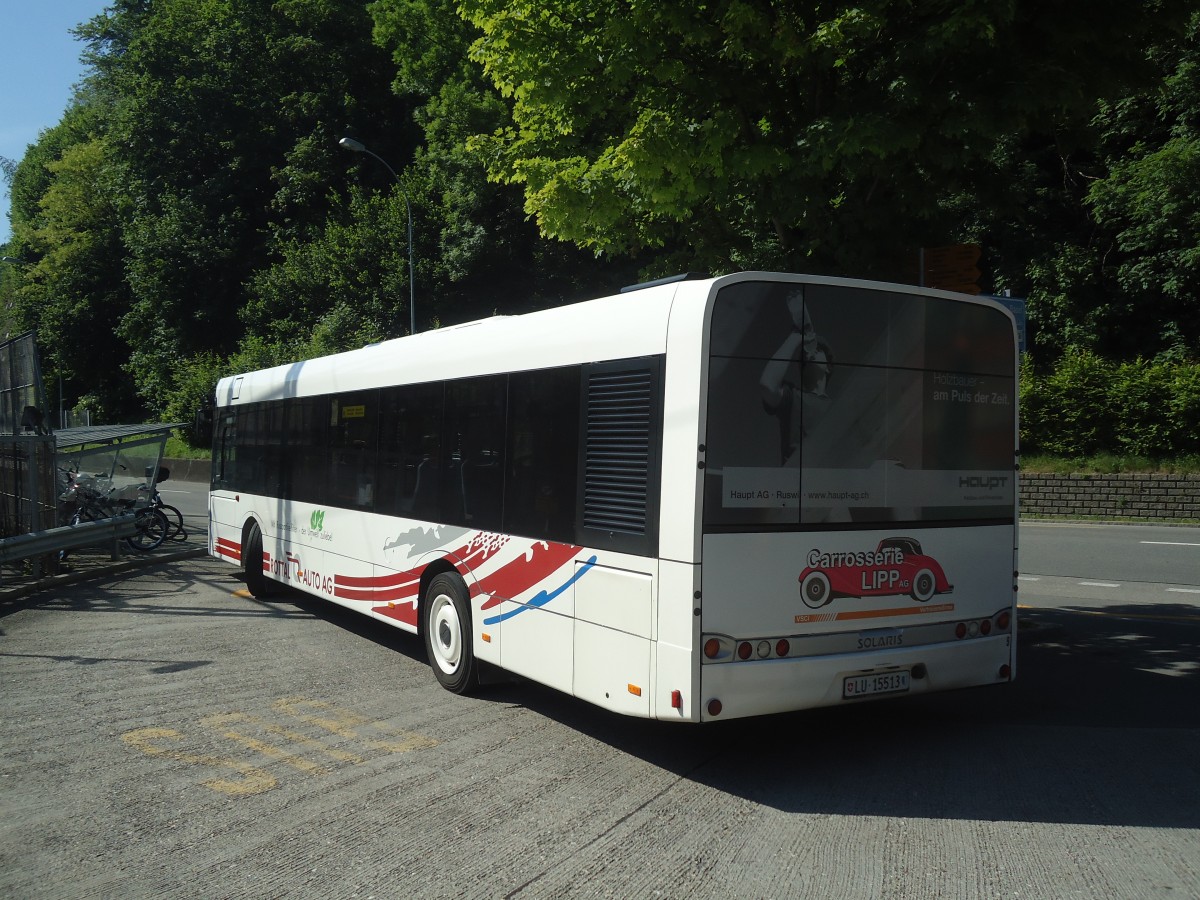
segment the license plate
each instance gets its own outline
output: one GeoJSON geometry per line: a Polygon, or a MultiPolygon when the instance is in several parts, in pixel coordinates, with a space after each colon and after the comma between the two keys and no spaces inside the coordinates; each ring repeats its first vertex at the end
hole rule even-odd
{"type": "Polygon", "coordinates": [[[858,676],[852,676],[845,678],[843,685],[843,699],[851,699],[874,695],[903,692],[908,691],[910,686],[910,675],[908,671],[893,671],[884,673],[858,676]]]}

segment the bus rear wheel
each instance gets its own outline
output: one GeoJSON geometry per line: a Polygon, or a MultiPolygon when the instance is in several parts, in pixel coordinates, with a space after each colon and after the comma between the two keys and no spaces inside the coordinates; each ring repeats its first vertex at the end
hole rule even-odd
{"type": "Polygon", "coordinates": [[[422,601],[422,631],[427,655],[435,676],[441,685],[449,691],[460,694],[471,693],[478,685],[478,670],[471,643],[471,614],[468,589],[457,573],[445,572],[433,577],[422,601]]]}

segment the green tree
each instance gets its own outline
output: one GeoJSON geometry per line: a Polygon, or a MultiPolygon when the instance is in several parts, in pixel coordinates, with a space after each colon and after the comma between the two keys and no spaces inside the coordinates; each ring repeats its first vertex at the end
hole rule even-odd
{"type": "Polygon", "coordinates": [[[23,261],[17,278],[10,282],[15,327],[36,330],[46,382],[62,382],[64,396],[73,404],[85,405],[102,418],[113,420],[137,416],[140,405],[121,364],[130,357],[130,347],[114,331],[132,302],[124,278],[120,208],[123,185],[112,149],[104,135],[105,109],[102,99],[85,88],[57,126],[43,132],[13,171],[11,223],[14,231],[9,252],[23,261]]]}
{"type": "Polygon", "coordinates": [[[1169,354],[1177,360],[1200,353],[1200,205],[1200,160],[1197,143],[1200,114],[1198,44],[1200,13],[1193,13],[1185,32],[1166,27],[1140,46],[1150,77],[1131,79],[1120,94],[1097,104],[1091,121],[999,141],[993,161],[996,190],[978,191],[955,199],[970,236],[986,246],[996,286],[1029,298],[1031,328],[1040,364],[1048,373],[1065,354],[1085,349],[1114,360],[1169,354]]]}
{"type": "Polygon", "coordinates": [[[1107,176],[1091,185],[1086,200],[1097,220],[1112,237],[1112,252],[1106,254],[1105,267],[1124,302],[1118,310],[1120,338],[1109,341],[1112,350],[1124,356],[1149,352],[1173,351],[1177,356],[1200,358],[1200,15],[1197,11],[1178,53],[1170,53],[1166,61],[1171,67],[1150,107],[1155,113],[1153,126],[1147,128],[1140,114],[1129,124],[1128,104],[1115,110],[1112,118],[1124,121],[1124,133],[1136,136],[1128,152],[1111,159],[1107,176]]]}
{"type": "Polygon", "coordinates": [[[411,167],[402,173],[417,212],[418,309],[424,321],[456,322],[501,311],[516,312],[557,304],[593,293],[602,293],[636,279],[636,264],[625,262],[598,267],[593,253],[542,235],[523,211],[520,187],[490,180],[486,159],[469,146],[472,137],[511,125],[511,107],[468,54],[479,31],[459,16],[455,0],[378,0],[370,5],[377,44],[390,50],[396,71],[392,89],[411,108],[422,137],[415,148],[411,167]]]}
{"type": "Polygon", "coordinates": [[[526,210],[546,233],[604,252],[623,253],[684,241],[699,262],[716,268],[753,264],[876,275],[908,248],[949,239],[962,227],[941,202],[956,191],[970,189],[988,167],[998,138],[1091,117],[1095,102],[1144,70],[1141,48],[1147,33],[1175,28],[1186,5],[1175,2],[1128,4],[1002,2],[975,4],[875,0],[859,4],[769,3],[764,0],[719,0],[701,7],[677,0],[645,5],[615,0],[544,3],[528,0],[462,0],[462,11],[483,33],[472,52],[513,106],[514,123],[478,142],[495,177],[524,186],[526,210]]]}
{"type": "Polygon", "coordinates": [[[166,0],[154,3],[122,0],[81,30],[91,47],[98,85],[114,99],[110,143],[118,149],[126,178],[124,239],[127,279],[134,299],[119,328],[133,349],[127,365],[147,403],[160,409],[176,383],[180,360],[211,351],[223,356],[235,351],[244,331],[240,314],[247,304],[246,288],[259,270],[270,265],[278,249],[321,232],[328,203],[328,186],[345,170],[334,143],[348,121],[369,116],[386,124],[401,112],[388,90],[388,58],[371,44],[371,24],[362,5],[350,0],[166,0]]]}

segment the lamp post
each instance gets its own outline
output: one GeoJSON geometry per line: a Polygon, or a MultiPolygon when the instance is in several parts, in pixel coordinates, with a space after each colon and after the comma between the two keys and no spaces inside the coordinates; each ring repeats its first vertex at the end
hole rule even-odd
{"type": "Polygon", "coordinates": [[[413,246],[413,232],[411,203],[403,184],[397,174],[385,160],[370,150],[363,143],[348,137],[344,137],[339,140],[339,145],[353,152],[364,153],[372,157],[382,164],[392,175],[400,189],[406,204],[409,265],[410,303],[410,334],[416,334],[413,246]]]}

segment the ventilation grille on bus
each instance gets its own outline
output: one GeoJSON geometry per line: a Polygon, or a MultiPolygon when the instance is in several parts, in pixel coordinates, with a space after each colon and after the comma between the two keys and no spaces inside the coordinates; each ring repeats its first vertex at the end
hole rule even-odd
{"type": "Polygon", "coordinates": [[[584,527],[631,534],[645,534],[647,525],[647,499],[650,473],[653,382],[652,372],[642,370],[589,375],[584,496],[584,527]]]}

